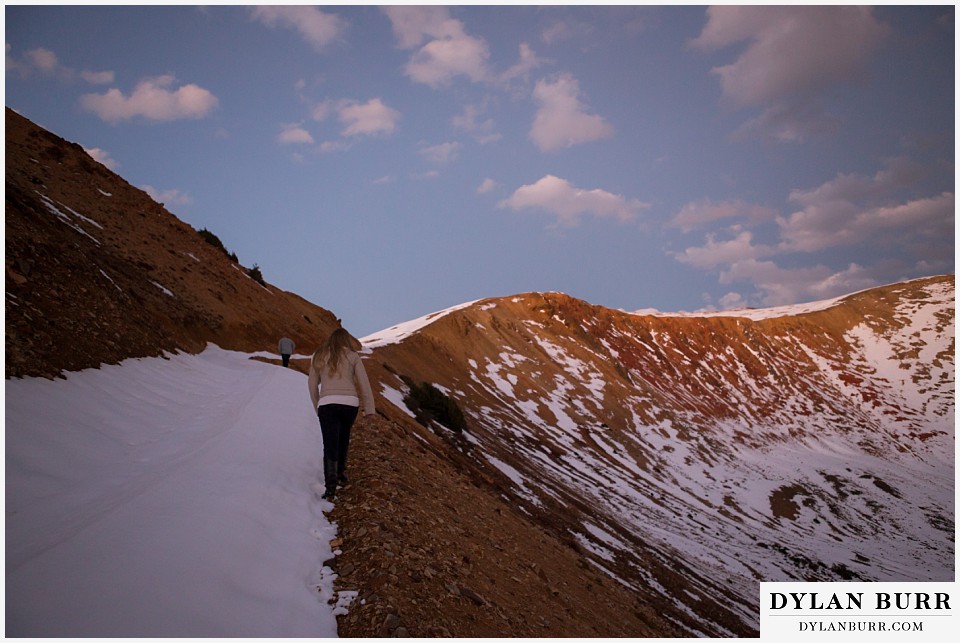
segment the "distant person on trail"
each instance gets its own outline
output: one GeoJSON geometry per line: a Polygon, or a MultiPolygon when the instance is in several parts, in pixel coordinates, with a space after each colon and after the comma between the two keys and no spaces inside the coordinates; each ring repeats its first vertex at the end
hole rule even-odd
{"type": "Polygon", "coordinates": [[[324,488],[323,499],[332,499],[338,484],[343,485],[346,481],[345,469],[351,429],[360,411],[361,400],[364,416],[375,414],[374,399],[367,375],[359,354],[354,350],[355,341],[345,329],[337,328],[322,347],[315,352],[311,360],[308,381],[310,397],[319,419],[323,440],[324,488]]]}
{"type": "Polygon", "coordinates": [[[289,367],[289,359],[296,347],[294,341],[287,337],[284,337],[279,340],[278,347],[278,351],[281,355],[284,367],[289,367]]]}

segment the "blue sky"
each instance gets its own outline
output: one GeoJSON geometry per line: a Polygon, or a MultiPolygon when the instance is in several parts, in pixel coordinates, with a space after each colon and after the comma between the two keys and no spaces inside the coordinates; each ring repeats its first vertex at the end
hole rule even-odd
{"type": "Polygon", "coordinates": [[[257,263],[268,281],[333,311],[358,337],[468,300],[533,291],[560,291],[606,307],[670,312],[782,305],[823,299],[898,280],[954,272],[955,29],[953,4],[921,7],[479,6],[25,6],[6,4],[6,105],[72,142],[154,197],[189,225],[213,231],[247,268],[257,263]]]}

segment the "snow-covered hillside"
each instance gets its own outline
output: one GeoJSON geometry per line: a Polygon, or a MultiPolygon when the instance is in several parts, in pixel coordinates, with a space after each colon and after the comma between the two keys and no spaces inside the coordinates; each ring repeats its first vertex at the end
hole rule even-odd
{"type": "MultiPolygon", "coordinates": [[[[591,306],[558,294],[533,294],[485,301],[428,316],[392,344],[385,332],[369,338],[374,357],[399,374],[433,383],[457,400],[469,417],[470,458],[501,480],[505,496],[536,518],[575,539],[593,563],[637,592],[668,599],[677,620],[693,634],[728,635],[731,617],[756,628],[759,581],[820,580],[952,581],[954,573],[954,295],[952,279],[931,279],[802,306],[732,315],[674,316],[629,314],[591,306]],[[705,605],[706,599],[726,594],[724,605],[705,605]]],[[[383,396],[406,413],[402,378],[381,378],[383,396]]]]}
{"type": "Polygon", "coordinates": [[[322,514],[329,504],[316,498],[311,489],[320,468],[321,439],[302,373],[250,360],[248,355],[209,347],[202,354],[126,360],[120,365],[69,373],[65,380],[15,379],[6,381],[6,635],[18,637],[327,637],[337,635],[335,612],[346,609],[352,596],[333,596],[333,574],[323,563],[334,556],[329,544],[337,530],[322,514]]]}

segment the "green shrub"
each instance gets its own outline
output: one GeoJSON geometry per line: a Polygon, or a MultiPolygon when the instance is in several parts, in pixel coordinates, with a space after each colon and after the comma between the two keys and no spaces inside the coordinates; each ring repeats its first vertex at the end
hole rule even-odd
{"type": "Polygon", "coordinates": [[[410,388],[410,393],[404,398],[404,402],[416,417],[417,421],[426,426],[434,421],[456,432],[461,432],[466,429],[465,417],[456,402],[433,385],[429,383],[422,383],[418,385],[408,381],[410,388]]]}
{"type": "Polygon", "coordinates": [[[198,231],[198,234],[206,241],[218,249],[234,262],[238,263],[237,255],[228,251],[220,239],[212,232],[204,228],[198,231]]]}
{"type": "Polygon", "coordinates": [[[255,263],[248,273],[249,276],[260,284],[266,286],[259,266],[255,263]]]}

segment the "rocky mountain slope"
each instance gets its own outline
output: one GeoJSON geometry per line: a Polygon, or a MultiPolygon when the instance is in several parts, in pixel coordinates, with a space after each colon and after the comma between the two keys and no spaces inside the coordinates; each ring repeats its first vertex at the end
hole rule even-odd
{"type": "MultiPolygon", "coordinates": [[[[358,599],[340,622],[340,636],[753,636],[758,628],[757,584],[762,580],[947,580],[954,575],[954,284],[952,275],[898,284],[807,307],[709,316],[632,314],[596,306],[556,293],[531,293],[473,302],[364,338],[366,360],[381,415],[358,425],[351,450],[351,480],[330,516],[339,527],[338,588],[358,592],[358,599]],[[454,430],[426,418],[411,391],[428,383],[464,414],[465,430],[454,430]]],[[[250,271],[83,151],[7,109],[6,119],[6,377],[43,376],[171,351],[199,352],[208,342],[246,352],[273,351],[281,334],[297,338],[298,353],[310,353],[338,323],[333,313],[250,277],[250,271]]]]}
{"type": "Polygon", "coordinates": [[[495,488],[505,503],[567,541],[590,565],[626,586],[687,633],[731,636],[757,624],[756,597],[760,580],[951,580],[954,573],[954,287],[952,275],[897,284],[810,306],[697,316],[639,315],[593,306],[558,293],[535,293],[474,302],[365,338],[383,395],[394,404],[398,415],[411,416],[410,383],[430,382],[456,400],[468,418],[462,435],[432,423],[495,488]]]}
{"type": "Polygon", "coordinates": [[[47,131],[8,108],[6,114],[5,232],[6,304],[6,376],[55,375],[63,370],[78,370],[131,357],[152,356],[179,349],[197,353],[209,342],[239,350],[276,350],[276,342],[285,334],[297,338],[300,351],[314,350],[338,323],[334,315],[296,295],[250,278],[250,269],[242,266],[148,196],[93,159],[82,148],[47,131]]]}

